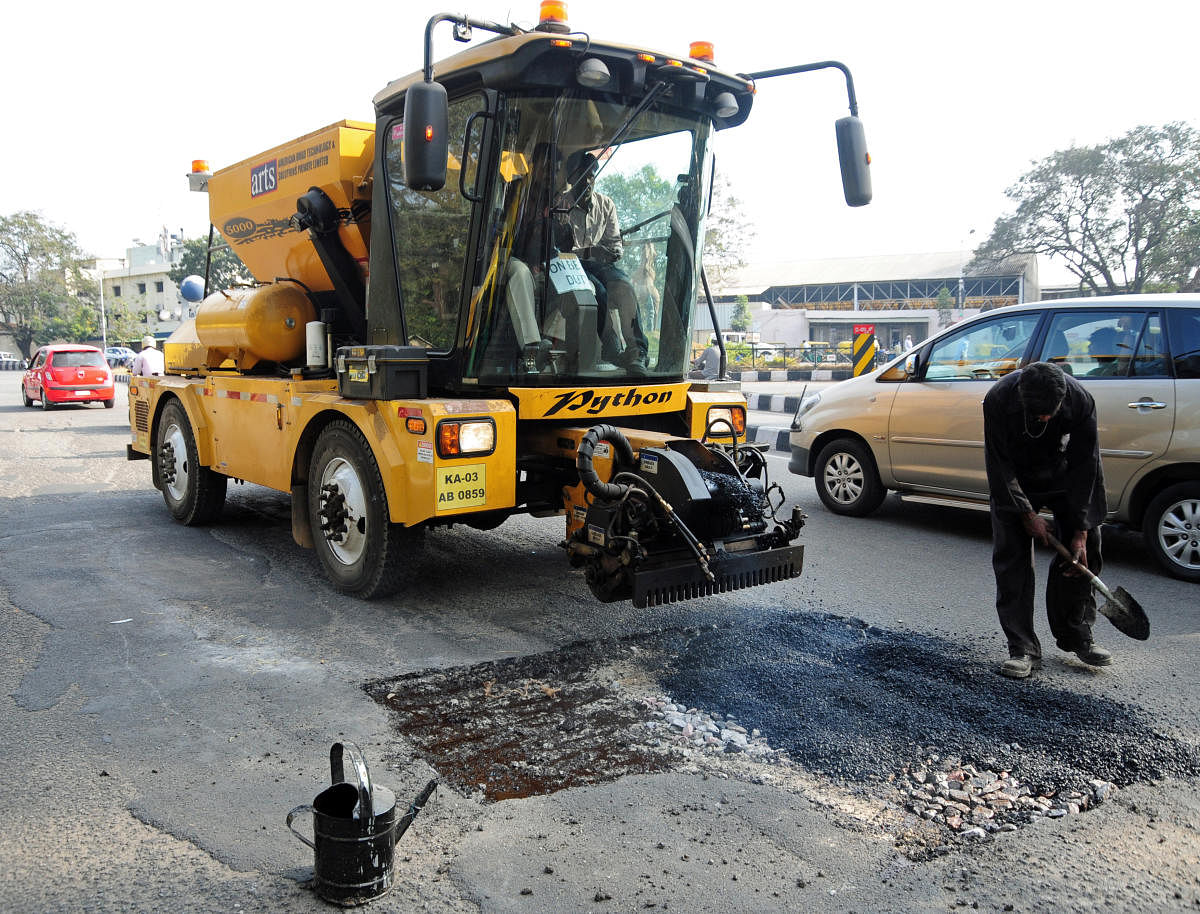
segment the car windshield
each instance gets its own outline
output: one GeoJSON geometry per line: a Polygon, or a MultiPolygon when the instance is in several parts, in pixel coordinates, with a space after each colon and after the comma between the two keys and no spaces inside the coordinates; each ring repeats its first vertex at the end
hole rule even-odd
{"type": "Polygon", "coordinates": [[[679,378],[685,373],[698,270],[697,250],[704,217],[710,126],[706,119],[673,111],[657,100],[630,123],[631,105],[622,100],[605,101],[580,95],[507,96],[500,108],[499,169],[490,195],[484,252],[470,306],[469,329],[478,328],[465,373],[489,384],[567,384],[579,379],[679,378]]]}
{"type": "Polygon", "coordinates": [[[51,358],[51,366],[55,368],[105,367],[106,363],[101,353],[93,350],[81,350],[77,351],[63,351],[55,352],[51,358]]]}

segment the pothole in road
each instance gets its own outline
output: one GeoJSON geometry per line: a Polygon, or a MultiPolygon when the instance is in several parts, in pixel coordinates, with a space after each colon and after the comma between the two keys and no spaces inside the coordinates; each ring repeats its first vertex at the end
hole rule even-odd
{"type": "Polygon", "coordinates": [[[693,770],[781,783],[824,794],[832,806],[890,829],[919,856],[952,835],[976,836],[1018,827],[1038,817],[1082,812],[1122,786],[1164,776],[1200,776],[1200,750],[1155,730],[1144,709],[1054,687],[1047,676],[1016,683],[996,677],[980,658],[946,639],[873,627],[856,619],[798,612],[768,624],[658,630],[614,640],[580,642],[555,651],[450,669],[429,670],[367,684],[367,692],[392,710],[397,733],[457,791],[492,802],[662,770],[693,770]]]}

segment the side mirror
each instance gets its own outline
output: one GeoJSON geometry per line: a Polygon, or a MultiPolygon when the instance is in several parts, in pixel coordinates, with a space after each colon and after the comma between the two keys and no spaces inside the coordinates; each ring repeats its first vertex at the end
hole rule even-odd
{"type": "Polygon", "coordinates": [[[406,91],[404,114],[404,160],[406,185],[414,190],[435,191],[445,186],[448,154],[448,100],[445,88],[438,82],[418,82],[406,91]]]}
{"type": "Polygon", "coordinates": [[[905,358],[904,365],[904,371],[908,377],[915,377],[917,373],[917,358],[915,354],[910,354],[905,358]]]}
{"type": "Polygon", "coordinates": [[[837,120],[835,124],[836,135],[845,200],[850,207],[864,206],[872,200],[872,188],[869,168],[870,164],[870,156],[867,150],[864,127],[862,121],[857,116],[849,116],[837,120]]]}

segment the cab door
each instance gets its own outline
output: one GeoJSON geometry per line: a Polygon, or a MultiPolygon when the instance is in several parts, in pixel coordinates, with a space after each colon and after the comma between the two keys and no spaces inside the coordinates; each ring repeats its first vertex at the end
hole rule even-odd
{"type": "Polygon", "coordinates": [[[982,399],[996,380],[1019,367],[1027,355],[1043,312],[1037,310],[977,320],[931,342],[922,353],[918,378],[900,384],[891,411],[888,444],[894,478],[901,485],[952,494],[987,495],[987,485],[984,456],[982,399]]]}

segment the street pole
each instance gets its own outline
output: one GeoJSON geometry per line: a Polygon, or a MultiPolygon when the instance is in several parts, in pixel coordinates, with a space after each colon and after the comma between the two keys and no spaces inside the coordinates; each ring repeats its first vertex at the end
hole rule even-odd
{"type": "Polygon", "coordinates": [[[103,289],[104,283],[103,269],[97,261],[99,275],[100,310],[102,338],[102,349],[107,349],[107,335],[106,314],[103,289]]]}

